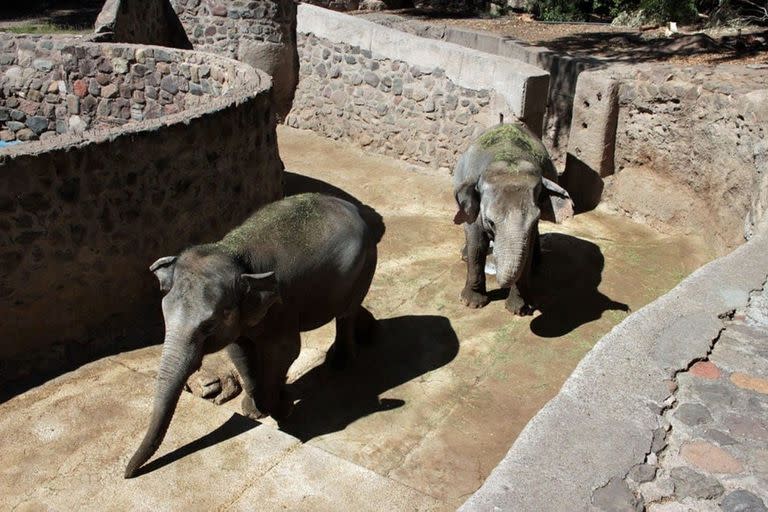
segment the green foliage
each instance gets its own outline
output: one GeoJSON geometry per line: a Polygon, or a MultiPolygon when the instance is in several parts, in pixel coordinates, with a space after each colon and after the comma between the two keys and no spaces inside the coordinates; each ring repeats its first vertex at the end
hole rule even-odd
{"type": "Polygon", "coordinates": [[[641,0],[640,6],[650,18],[660,22],[675,21],[684,23],[692,21],[696,19],[697,11],[694,0],[641,0]]]}

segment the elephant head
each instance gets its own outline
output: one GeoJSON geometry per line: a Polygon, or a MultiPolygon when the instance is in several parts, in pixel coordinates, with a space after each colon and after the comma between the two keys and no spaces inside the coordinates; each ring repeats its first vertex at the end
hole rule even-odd
{"type": "Polygon", "coordinates": [[[150,424],[142,442],[126,467],[125,477],[130,479],[155,452],[164,438],[187,378],[200,367],[204,354],[214,352],[235,341],[244,329],[256,325],[279,298],[274,273],[247,274],[236,260],[222,251],[206,245],[185,250],[181,255],[159,258],[149,269],[154,272],[164,293],[162,307],[165,324],[165,336],[156,384],[156,391],[150,424]]]}
{"type": "Polygon", "coordinates": [[[561,189],[551,181],[543,177],[533,164],[523,161],[519,162],[515,170],[510,170],[510,164],[506,161],[496,161],[489,164],[476,183],[465,183],[456,189],[456,199],[458,211],[454,219],[455,224],[479,222],[483,230],[494,243],[498,282],[500,287],[509,287],[518,280],[531,253],[538,231],[538,222],[541,218],[554,221],[551,206],[546,203],[550,193],[561,189]]]}

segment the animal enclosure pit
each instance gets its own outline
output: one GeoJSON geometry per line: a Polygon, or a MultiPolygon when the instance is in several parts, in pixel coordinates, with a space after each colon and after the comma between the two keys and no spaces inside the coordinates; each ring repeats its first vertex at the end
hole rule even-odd
{"type": "MultiPolygon", "coordinates": [[[[561,225],[542,223],[543,262],[534,280],[542,310],[531,317],[512,317],[504,308],[503,296],[494,290],[491,303],[482,310],[468,310],[458,300],[466,269],[459,256],[464,233],[452,223],[454,207],[449,177],[387,157],[375,155],[302,131],[281,127],[278,132],[281,155],[287,170],[285,182],[287,194],[316,190],[358,200],[381,215],[386,231],[379,245],[379,266],[365,304],[379,321],[377,334],[347,369],[335,373],[321,364],[333,339],[332,325],[303,335],[303,351],[289,373],[290,390],[297,401],[292,417],[278,426],[269,418],[258,424],[240,416],[239,397],[219,407],[184,392],[164,443],[139,479],[122,480],[124,464],[141,438],[151,403],[160,350],[159,345],[102,359],[0,404],[0,435],[15,442],[5,448],[0,480],[5,491],[0,498],[1,508],[28,507],[84,508],[245,510],[284,507],[290,510],[334,510],[342,502],[351,510],[453,510],[481,485],[531,417],[553,396],[592,345],[629,313],[656,299],[713,256],[703,238],[663,236],[626,218],[598,211],[580,215],[561,225]]],[[[497,287],[491,276],[488,290],[497,287]]]]}

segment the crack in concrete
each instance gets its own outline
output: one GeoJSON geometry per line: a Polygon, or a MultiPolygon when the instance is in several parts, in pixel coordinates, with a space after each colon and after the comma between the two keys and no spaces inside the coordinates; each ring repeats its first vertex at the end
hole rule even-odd
{"type": "MultiPolygon", "coordinates": [[[[678,381],[679,375],[689,372],[696,363],[703,362],[708,362],[717,344],[728,327],[724,325],[719,330],[716,336],[712,339],[704,356],[698,357],[689,361],[686,367],[679,369],[672,374],[671,381],[674,386],[659,412],[660,424],[659,428],[655,430],[649,450],[646,452],[643,463],[652,465],[656,467],[656,474],[650,482],[657,482],[663,459],[667,456],[668,445],[667,440],[672,433],[673,428],[668,418],[676,409],[678,404],[676,396],[679,390],[678,381]],[[660,429],[664,430],[663,445],[660,450],[653,451],[656,440],[656,433],[660,429]]],[[[646,503],[639,490],[639,486],[636,484],[629,489],[642,501],[644,507],[653,504],[661,504],[673,501],[672,497],[664,496],[646,503]]],[[[748,299],[746,303],[741,309],[748,310],[755,296],[763,292],[768,284],[768,274],[759,288],[751,289],[748,294],[748,299]]],[[[737,309],[731,309],[717,315],[724,323],[734,319],[737,309]]],[[[624,474],[623,478],[626,482],[631,468],[624,474]]]]}

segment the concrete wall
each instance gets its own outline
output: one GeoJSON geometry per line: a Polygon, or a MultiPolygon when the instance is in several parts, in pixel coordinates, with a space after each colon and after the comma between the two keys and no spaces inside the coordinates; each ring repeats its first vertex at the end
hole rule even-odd
{"type": "Polygon", "coordinates": [[[452,168],[458,155],[464,150],[479,131],[498,122],[500,112],[508,119],[520,118],[535,131],[540,131],[546,100],[548,74],[526,64],[441,42],[427,40],[357,18],[309,5],[299,5],[298,30],[300,34],[301,78],[293,110],[287,121],[291,126],[315,130],[330,137],[347,140],[374,150],[431,166],[452,168]]]}
{"type": "MultiPolygon", "coordinates": [[[[599,159],[599,153],[605,148],[613,150],[614,175],[605,177],[605,190],[601,197],[605,204],[664,231],[707,232],[721,254],[729,251],[751,235],[755,224],[763,218],[768,200],[768,78],[762,70],[730,65],[681,69],[671,66],[614,67],[584,74],[584,101],[578,101],[575,114],[581,121],[573,126],[572,147],[577,139],[598,138],[592,127],[606,126],[611,109],[600,109],[597,97],[610,98],[612,89],[617,91],[614,113],[617,117],[613,137],[598,148],[597,157],[581,154],[578,158],[589,161],[599,159]],[[575,136],[584,131],[584,137],[575,136]]],[[[579,148],[569,147],[570,154],[579,148]]]]}
{"type": "Polygon", "coordinates": [[[7,378],[33,368],[64,367],[116,348],[120,339],[131,339],[134,345],[147,340],[135,337],[156,327],[158,292],[155,277],[146,269],[158,257],[174,254],[187,245],[217,239],[259,206],[281,196],[281,163],[278,157],[268,76],[240,63],[208,54],[128,45],[101,45],[52,40],[47,58],[60,68],[66,89],[88,75],[80,66],[67,66],[67,55],[120,55],[132,70],[139,62],[128,58],[129,53],[169,57],[167,64],[180,70],[188,63],[208,69],[209,75],[223,77],[219,97],[208,93],[205,103],[153,119],[134,121],[108,129],[88,130],[81,134],[65,134],[39,141],[22,143],[0,150],[0,267],[4,268],[0,279],[0,376],[7,378]]]}

